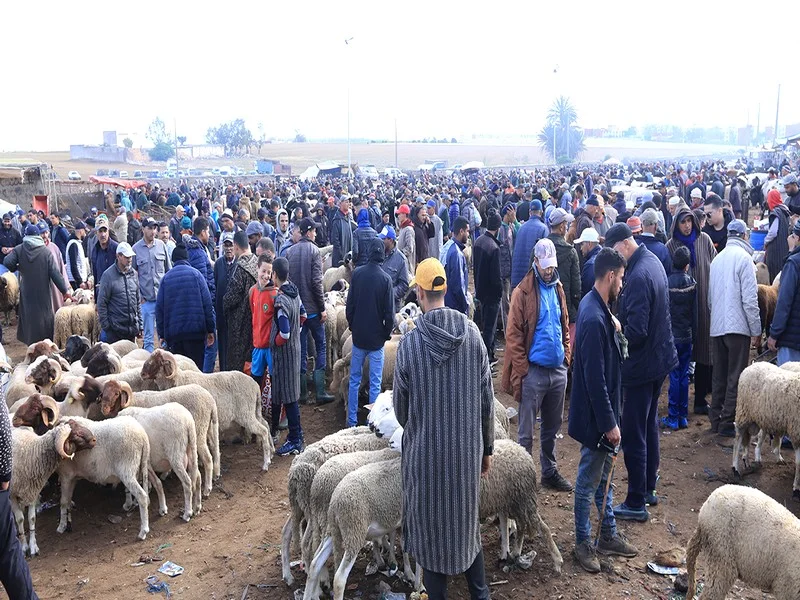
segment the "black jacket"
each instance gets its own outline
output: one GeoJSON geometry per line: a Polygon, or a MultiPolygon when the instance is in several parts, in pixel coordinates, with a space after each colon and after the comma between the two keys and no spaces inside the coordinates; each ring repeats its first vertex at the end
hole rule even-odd
{"type": "Polygon", "coordinates": [[[347,300],[346,315],[352,335],[353,345],[362,350],[372,351],[380,349],[390,337],[394,324],[394,306],[392,282],[381,266],[384,256],[383,240],[376,238],[369,242],[368,263],[354,270],[347,300]]]}
{"type": "Polygon", "coordinates": [[[502,295],[502,286],[500,266],[500,244],[496,237],[487,231],[474,241],[473,254],[473,267],[476,298],[483,303],[489,303],[500,302],[502,295]]]}
{"type": "MultiPolygon", "coordinates": [[[[0,226],[0,248],[14,248],[22,243],[22,235],[12,226],[8,229],[0,226]]],[[[4,256],[0,257],[0,258],[4,258],[4,256]]]]}
{"type": "Polygon", "coordinates": [[[115,332],[119,337],[136,336],[142,329],[142,321],[140,303],[138,277],[137,272],[131,267],[123,274],[115,264],[104,272],[100,280],[99,291],[97,299],[97,308],[100,325],[102,330],[115,332]]]}
{"type": "Polygon", "coordinates": [[[658,258],[641,244],[628,261],[623,289],[619,301],[619,318],[623,328],[623,332],[628,341],[629,356],[622,365],[623,381],[625,386],[635,386],[663,379],[677,364],[677,356],[673,341],[671,321],[669,317],[669,295],[666,275],[658,258]]]}
{"type": "Polygon", "coordinates": [[[669,275],[668,279],[671,323],[673,336],[675,344],[684,343],[692,343],[694,338],[697,326],[697,298],[696,281],[686,272],[674,272],[669,275]]]}

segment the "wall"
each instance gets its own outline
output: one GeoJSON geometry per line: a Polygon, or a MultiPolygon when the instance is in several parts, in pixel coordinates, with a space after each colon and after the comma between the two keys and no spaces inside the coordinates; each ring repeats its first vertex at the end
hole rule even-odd
{"type": "Polygon", "coordinates": [[[192,145],[192,146],[178,147],[178,157],[182,160],[189,160],[203,158],[225,157],[224,146],[220,145],[192,145]]]}
{"type": "Polygon", "coordinates": [[[4,182],[8,180],[0,180],[0,199],[19,206],[25,211],[32,206],[33,195],[44,194],[42,182],[39,181],[31,183],[15,183],[11,184],[4,182]]]}
{"type": "Polygon", "coordinates": [[[101,162],[111,162],[115,163],[126,162],[127,153],[125,148],[105,146],[70,145],[70,160],[91,160],[101,162]]]}

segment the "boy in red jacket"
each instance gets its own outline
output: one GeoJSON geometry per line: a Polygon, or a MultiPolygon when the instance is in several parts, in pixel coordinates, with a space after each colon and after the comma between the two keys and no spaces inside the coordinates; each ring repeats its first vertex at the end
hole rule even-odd
{"type": "MultiPolygon", "coordinates": [[[[259,256],[257,263],[257,282],[249,291],[249,300],[252,316],[253,338],[253,346],[251,364],[251,375],[262,388],[262,414],[269,424],[273,423],[270,416],[271,406],[271,383],[270,372],[272,368],[272,360],[270,346],[270,338],[274,317],[274,305],[277,291],[272,282],[272,257],[265,253],[259,256]]],[[[273,438],[277,438],[277,431],[272,431],[273,438]]],[[[276,411],[281,407],[275,407],[276,411]]]]}

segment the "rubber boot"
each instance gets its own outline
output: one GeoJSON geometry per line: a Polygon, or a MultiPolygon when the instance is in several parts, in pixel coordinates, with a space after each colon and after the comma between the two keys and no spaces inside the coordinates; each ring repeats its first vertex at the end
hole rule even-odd
{"type": "Polygon", "coordinates": [[[303,405],[308,404],[308,384],[307,375],[305,371],[301,371],[300,384],[300,394],[299,403],[303,405]]]}
{"type": "Polygon", "coordinates": [[[334,397],[327,392],[325,388],[325,373],[324,369],[314,370],[314,380],[316,388],[316,400],[317,404],[326,404],[334,401],[334,397]]]}

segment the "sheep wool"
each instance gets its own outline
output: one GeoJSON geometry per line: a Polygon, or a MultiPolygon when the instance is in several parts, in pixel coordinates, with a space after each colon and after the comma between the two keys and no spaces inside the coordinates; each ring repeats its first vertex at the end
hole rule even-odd
{"type": "Polygon", "coordinates": [[[393,403],[399,423],[404,427],[402,472],[404,548],[426,569],[449,575],[462,573],[470,567],[481,548],[479,518],[479,484],[483,452],[491,453],[494,442],[494,395],[487,353],[477,326],[462,313],[448,308],[437,308],[416,319],[417,327],[403,337],[398,346],[393,386],[393,403]]]}

